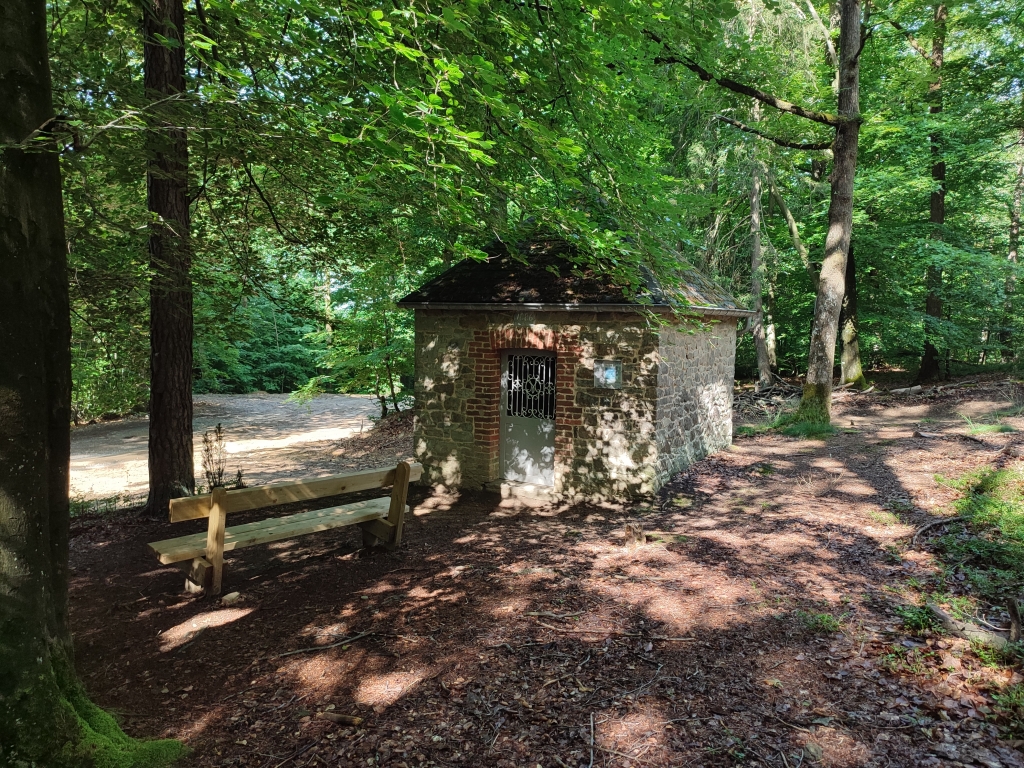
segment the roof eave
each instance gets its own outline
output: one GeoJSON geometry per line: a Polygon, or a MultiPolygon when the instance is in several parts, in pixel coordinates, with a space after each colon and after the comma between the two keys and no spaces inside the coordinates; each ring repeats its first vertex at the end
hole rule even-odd
{"type": "Polygon", "coordinates": [[[396,304],[402,308],[415,309],[499,311],[504,310],[561,311],[589,311],[641,312],[646,310],[667,313],[677,309],[682,312],[712,317],[747,318],[757,314],[750,310],[735,308],[707,306],[689,306],[676,308],[669,305],[659,304],[564,303],[463,303],[416,301],[401,301],[396,304]]]}

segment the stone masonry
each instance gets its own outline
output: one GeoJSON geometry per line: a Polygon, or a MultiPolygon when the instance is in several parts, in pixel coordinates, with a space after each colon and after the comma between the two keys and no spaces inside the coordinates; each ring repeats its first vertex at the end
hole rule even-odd
{"type": "Polygon", "coordinates": [[[500,446],[501,356],[503,350],[536,349],[556,352],[556,383],[554,496],[569,501],[627,498],[653,494],[673,475],[691,463],[730,444],[736,319],[708,319],[679,328],[663,325],[657,318],[638,311],[519,311],[497,307],[492,310],[416,309],[416,417],[413,450],[424,467],[424,482],[451,487],[477,488],[500,477],[500,446]],[[622,389],[602,389],[594,386],[593,361],[603,359],[622,360],[622,389]]]}

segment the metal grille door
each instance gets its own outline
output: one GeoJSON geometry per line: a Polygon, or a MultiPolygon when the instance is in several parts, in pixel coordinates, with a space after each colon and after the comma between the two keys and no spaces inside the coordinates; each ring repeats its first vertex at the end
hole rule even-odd
{"type": "Polygon", "coordinates": [[[554,419],[555,411],[555,360],[553,355],[508,354],[505,376],[507,380],[506,415],[510,416],[540,419],[554,419]]]}
{"type": "Polygon", "coordinates": [[[501,446],[503,479],[550,486],[554,483],[554,450],[556,389],[555,382],[555,356],[551,353],[528,352],[505,352],[502,375],[501,446]]]}

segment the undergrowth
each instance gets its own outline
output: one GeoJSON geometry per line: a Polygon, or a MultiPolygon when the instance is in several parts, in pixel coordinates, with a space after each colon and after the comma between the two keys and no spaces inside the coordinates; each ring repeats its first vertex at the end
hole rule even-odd
{"type": "Polygon", "coordinates": [[[932,611],[927,607],[907,605],[894,607],[895,613],[899,616],[904,627],[915,632],[922,632],[935,628],[937,624],[936,618],[932,611]]]}
{"type": "MultiPolygon", "coordinates": [[[[1024,465],[1007,468],[985,467],[952,480],[936,478],[962,494],[953,504],[956,513],[965,519],[966,527],[952,530],[938,541],[938,551],[947,576],[967,580],[972,596],[949,596],[948,602],[958,618],[973,621],[972,612],[980,601],[998,606],[1019,598],[1024,584],[1024,465]]],[[[993,694],[996,719],[1006,737],[1024,738],[1024,684],[1016,684],[993,694]]],[[[973,642],[972,649],[985,666],[1004,668],[1024,666],[1024,644],[1011,643],[1000,649],[973,642]]]]}
{"type": "Polygon", "coordinates": [[[944,482],[963,494],[954,504],[955,512],[967,520],[969,531],[962,533],[951,532],[939,540],[940,553],[947,566],[961,569],[977,594],[997,603],[1019,596],[1020,584],[1024,579],[1024,466],[1001,469],[987,467],[944,482]]]}
{"type": "Polygon", "coordinates": [[[1024,737],[1024,682],[1007,688],[1002,692],[993,694],[993,698],[1005,724],[1005,730],[1008,736],[1018,738],[1024,737]]]}
{"type": "Polygon", "coordinates": [[[755,425],[743,425],[735,427],[735,436],[740,437],[751,437],[771,432],[779,432],[788,436],[815,439],[826,439],[837,431],[831,424],[823,422],[799,420],[799,411],[780,412],[773,420],[755,425]]]}

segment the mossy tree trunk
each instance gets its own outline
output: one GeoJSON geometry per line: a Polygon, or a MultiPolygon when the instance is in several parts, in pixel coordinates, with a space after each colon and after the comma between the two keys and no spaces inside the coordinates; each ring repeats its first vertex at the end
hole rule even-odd
{"type": "Polygon", "coordinates": [[[854,184],[856,169],[860,121],[859,110],[859,60],[861,48],[861,9],[859,0],[840,0],[840,63],[838,107],[840,122],[836,129],[828,225],[825,247],[825,254],[820,273],[808,357],[808,371],[801,401],[796,417],[800,421],[829,422],[836,340],[840,312],[845,293],[846,262],[851,240],[854,184]]]}
{"type": "Polygon", "coordinates": [[[68,616],[69,486],[71,399],[70,309],[59,159],[54,135],[60,127],[52,112],[45,0],[5,0],[0,5],[0,145],[0,261],[0,523],[0,765],[62,767],[98,765],[124,766],[165,764],[182,753],[178,742],[137,742],[124,735],[113,720],[87,700],[75,676],[68,616]]]}
{"type": "Polygon", "coordinates": [[[0,418],[0,744],[2,764],[15,764],[18,759],[46,764],[49,747],[74,730],[74,723],[63,715],[64,686],[71,675],[71,643],[67,612],[67,571],[69,528],[68,481],[70,446],[70,321],[59,160],[52,135],[56,127],[52,106],[47,48],[45,3],[41,0],[6,0],[0,6],[0,145],[6,147],[0,156],[0,418]]]}
{"type": "Polygon", "coordinates": [[[845,278],[845,294],[840,316],[841,362],[841,383],[854,385],[859,388],[866,387],[867,381],[864,375],[859,351],[858,303],[855,256],[853,243],[851,242],[847,258],[845,278]]]}

